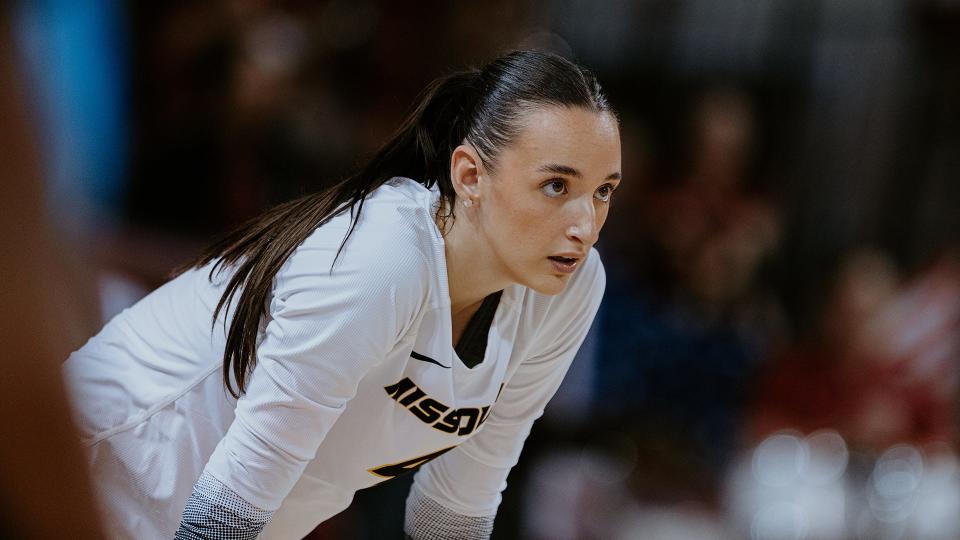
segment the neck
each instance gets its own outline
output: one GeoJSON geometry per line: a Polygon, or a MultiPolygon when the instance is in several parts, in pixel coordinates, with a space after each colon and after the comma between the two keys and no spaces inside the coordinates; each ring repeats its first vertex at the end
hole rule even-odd
{"type": "Polygon", "coordinates": [[[489,246],[480,235],[476,234],[475,224],[470,223],[467,212],[462,212],[452,223],[444,237],[446,262],[448,278],[448,287],[451,303],[452,314],[474,311],[486,296],[503,289],[511,284],[499,266],[489,246]]]}

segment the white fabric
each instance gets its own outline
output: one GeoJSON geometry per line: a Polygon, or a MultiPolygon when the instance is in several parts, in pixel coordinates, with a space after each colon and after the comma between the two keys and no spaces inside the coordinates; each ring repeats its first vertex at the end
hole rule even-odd
{"type": "Polygon", "coordinates": [[[301,538],[319,523],[347,507],[355,491],[385,480],[370,470],[456,447],[420,470],[416,480],[419,491],[453,511],[474,517],[495,513],[508,470],[515,462],[531,425],[559,384],[599,305],[606,279],[597,254],[593,249],[560,295],[548,298],[518,285],[505,290],[493,321],[483,362],[469,370],[453,351],[443,240],[432,219],[438,194],[409,179],[395,179],[368,197],[359,223],[331,273],[331,262],[349,226],[349,214],[339,216],[310,236],[276,275],[258,350],[258,362],[245,395],[237,402],[224,390],[221,363],[229,311],[211,326],[211,316],[229,274],[207,281],[208,269],[190,271],[172,280],[118,316],[65,363],[65,374],[92,463],[94,480],[108,516],[108,529],[117,538],[172,538],[195,482],[204,470],[257,508],[275,512],[261,538],[301,538]],[[437,425],[454,409],[489,413],[478,429],[468,415],[456,420],[461,429],[450,434],[437,425]],[[391,397],[384,388],[408,379],[419,389],[391,397]],[[414,351],[451,368],[412,358],[414,351]]]}

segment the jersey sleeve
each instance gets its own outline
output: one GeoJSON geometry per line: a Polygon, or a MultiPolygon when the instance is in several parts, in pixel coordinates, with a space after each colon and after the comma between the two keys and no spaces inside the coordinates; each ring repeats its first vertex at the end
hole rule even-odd
{"type": "Polygon", "coordinates": [[[211,512],[233,511],[244,519],[233,520],[247,531],[263,526],[294,485],[356,390],[362,377],[381,361],[410,327],[427,293],[427,274],[416,242],[403,241],[394,230],[386,240],[357,227],[331,271],[331,265],[346,229],[321,228],[298,249],[276,276],[263,335],[257,347],[257,362],[244,395],[237,402],[234,421],[210,457],[191,498],[180,529],[189,527],[188,517],[202,527],[211,512]],[[230,504],[211,504],[228,499],[230,504]]]}
{"type": "Polygon", "coordinates": [[[544,408],[559,386],[578,349],[585,338],[600,304],[605,285],[605,275],[597,253],[591,250],[590,264],[584,266],[576,283],[570,282],[569,291],[551,300],[547,316],[537,331],[537,345],[507,381],[482,428],[471,438],[453,450],[423,466],[416,474],[407,503],[405,526],[406,533],[412,540],[459,538],[488,538],[509,471],[517,463],[523,445],[535,420],[543,414],[544,408]]]}

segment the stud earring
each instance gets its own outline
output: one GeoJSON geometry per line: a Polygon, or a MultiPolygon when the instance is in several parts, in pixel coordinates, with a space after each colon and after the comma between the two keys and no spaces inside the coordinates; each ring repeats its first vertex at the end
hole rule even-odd
{"type": "Polygon", "coordinates": [[[471,207],[472,207],[473,203],[472,199],[464,199],[462,202],[463,206],[468,208],[471,207]]]}

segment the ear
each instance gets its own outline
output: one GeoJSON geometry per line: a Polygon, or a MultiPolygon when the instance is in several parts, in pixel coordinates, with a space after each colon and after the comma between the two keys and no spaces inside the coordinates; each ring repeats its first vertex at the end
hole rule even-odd
{"type": "Polygon", "coordinates": [[[482,163],[475,149],[467,144],[461,144],[452,151],[451,158],[451,165],[450,176],[455,190],[459,198],[475,200],[480,194],[480,186],[482,170],[482,163]]]}

